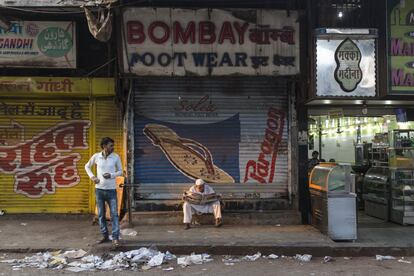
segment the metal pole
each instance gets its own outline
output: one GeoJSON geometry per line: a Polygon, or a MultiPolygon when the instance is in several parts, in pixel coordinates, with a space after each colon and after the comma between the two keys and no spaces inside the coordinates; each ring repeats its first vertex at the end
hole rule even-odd
{"type": "Polygon", "coordinates": [[[319,138],[319,159],[322,159],[322,131],[321,116],[319,119],[318,125],[319,124],[318,130],[319,130],[318,134],[319,138]]]}
{"type": "Polygon", "coordinates": [[[127,193],[128,209],[128,219],[130,227],[134,226],[133,225],[132,219],[132,215],[131,211],[132,213],[131,202],[131,189],[130,185],[127,185],[127,191],[126,189],[127,193]]]}

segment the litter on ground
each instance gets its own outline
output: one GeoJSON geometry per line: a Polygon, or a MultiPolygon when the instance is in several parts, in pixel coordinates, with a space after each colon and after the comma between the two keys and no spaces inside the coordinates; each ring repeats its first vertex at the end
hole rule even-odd
{"type": "Polygon", "coordinates": [[[258,260],[261,256],[261,253],[259,252],[255,253],[257,254],[251,255],[247,255],[241,259],[244,259],[242,260],[254,261],[258,260]]]}
{"type": "MultiPolygon", "coordinates": [[[[27,267],[42,269],[46,269],[46,268],[58,270],[64,269],[71,272],[78,272],[102,270],[111,270],[115,271],[128,270],[137,270],[140,263],[143,269],[149,269],[160,266],[163,264],[176,259],[176,256],[167,251],[168,252],[163,253],[155,249],[142,247],[138,249],[125,252],[120,252],[116,254],[108,254],[105,256],[100,257],[95,255],[90,255],[84,256],[88,253],[82,249],[76,250],[68,250],[62,253],[61,251],[53,252],[46,252],[40,253],[20,259],[1,260],[0,262],[11,265],[13,270],[18,270],[27,267]]],[[[208,258],[203,254],[201,261],[206,262],[208,258]]],[[[193,264],[199,260],[195,258],[193,264]]]]}
{"type": "Polygon", "coordinates": [[[306,254],[300,255],[302,254],[296,254],[296,256],[294,256],[294,260],[295,259],[302,262],[310,262],[312,258],[312,255],[306,254]]]}
{"type": "Polygon", "coordinates": [[[376,255],[376,259],[377,261],[390,260],[395,260],[396,258],[392,256],[388,256],[376,255]]]}
{"type": "Polygon", "coordinates": [[[135,236],[137,235],[137,231],[133,230],[135,229],[125,228],[127,229],[121,229],[120,232],[121,236],[135,236]]]}

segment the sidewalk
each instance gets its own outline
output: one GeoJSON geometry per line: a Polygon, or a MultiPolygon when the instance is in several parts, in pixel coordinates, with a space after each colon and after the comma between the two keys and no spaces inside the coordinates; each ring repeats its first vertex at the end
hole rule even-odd
{"type": "MultiPolygon", "coordinates": [[[[264,254],[274,253],[281,255],[310,254],[314,256],[373,256],[377,254],[401,256],[406,255],[414,256],[414,240],[413,227],[387,223],[368,217],[361,217],[359,225],[357,242],[334,242],[311,226],[307,225],[266,225],[254,226],[224,225],[220,228],[216,228],[211,225],[194,226],[191,230],[183,230],[182,226],[173,225],[169,226],[138,226],[132,227],[139,233],[135,236],[124,236],[121,241],[121,246],[118,250],[130,250],[145,246],[155,245],[161,251],[169,250],[175,254],[188,254],[194,252],[200,253],[242,255],[255,253],[259,251],[264,254]]],[[[83,249],[87,251],[96,252],[112,250],[110,244],[98,245],[93,244],[100,238],[98,226],[91,223],[92,219],[88,216],[74,216],[34,215],[16,216],[10,215],[8,216],[0,217],[0,252],[34,252],[67,248],[83,249]]]]}

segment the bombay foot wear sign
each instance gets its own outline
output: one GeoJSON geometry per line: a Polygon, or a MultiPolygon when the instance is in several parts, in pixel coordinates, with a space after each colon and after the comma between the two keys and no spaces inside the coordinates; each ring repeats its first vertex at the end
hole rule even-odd
{"type": "Polygon", "coordinates": [[[410,0],[403,1],[389,0],[387,1],[388,17],[389,59],[389,76],[390,94],[414,94],[414,1],[410,0]]]}
{"type": "Polygon", "coordinates": [[[362,80],[362,72],[360,67],[361,57],[361,52],[358,47],[351,39],[347,38],[340,44],[335,53],[335,59],[337,66],[335,72],[335,78],[343,90],[347,92],[351,92],[355,90],[357,86],[362,80]]]}

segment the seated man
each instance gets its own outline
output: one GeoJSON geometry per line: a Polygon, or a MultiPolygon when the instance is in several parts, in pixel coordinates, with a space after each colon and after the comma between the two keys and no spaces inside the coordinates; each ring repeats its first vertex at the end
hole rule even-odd
{"type": "Polygon", "coordinates": [[[192,218],[193,213],[213,213],[215,218],[215,226],[219,228],[222,224],[221,214],[220,199],[219,195],[215,194],[214,190],[201,179],[197,179],[195,183],[189,190],[184,193],[183,198],[184,201],[183,206],[184,218],[185,230],[189,229],[192,218]]]}

